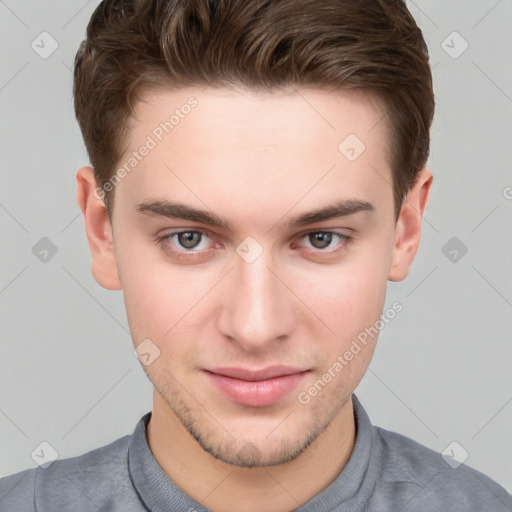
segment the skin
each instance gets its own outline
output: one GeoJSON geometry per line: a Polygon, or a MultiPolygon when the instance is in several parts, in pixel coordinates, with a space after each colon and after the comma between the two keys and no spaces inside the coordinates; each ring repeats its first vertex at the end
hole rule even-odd
{"type": "Polygon", "coordinates": [[[229,89],[188,89],[150,92],[136,106],[127,153],[119,164],[144,143],[149,133],[192,95],[199,103],[115,188],[115,202],[111,225],[104,204],[94,192],[97,186],[91,167],[81,168],[77,174],[77,199],[83,214],[92,257],[92,274],[101,287],[123,291],[134,346],[149,338],[161,353],[145,370],[154,386],[153,409],[147,432],[150,449],[167,475],[182,489],[205,507],[221,512],[261,510],[262,501],[267,512],[292,510],[310,500],[336,478],[351,456],[356,434],[351,396],[370,363],[376,336],[307,404],[300,403],[296,396],[317,381],[365,328],[374,325],[383,311],[387,282],[404,280],[419,247],[422,219],[432,182],[431,172],[424,168],[395,221],[387,126],[378,104],[359,94],[343,91],[329,93],[316,89],[263,92],[229,89]],[[277,363],[309,370],[297,388],[275,404],[259,408],[235,404],[210,384],[203,370],[221,366],[263,368],[277,363]],[[179,202],[217,215],[231,224],[230,229],[209,226],[200,222],[140,213],[134,207],[142,202],[155,199],[179,202]],[[287,220],[347,198],[370,202],[374,209],[295,228],[288,227],[287,220]],[[173,230],[195,230],[207,234],[196,248],[185,248],[176,235],[161,244],[154,239],[173,230]],[[349,161],[337,148],[348,134],[355,134],[367,147],[355,161],[349,161]],[[235,250],[250,235],[264,252],[250,264],[235,250]],[[329,231],[352,237],[348,244],[335,235],[324,249],[308,234],[329,231]],[[196,252],[178,259],[168,250],[196,252]]]}

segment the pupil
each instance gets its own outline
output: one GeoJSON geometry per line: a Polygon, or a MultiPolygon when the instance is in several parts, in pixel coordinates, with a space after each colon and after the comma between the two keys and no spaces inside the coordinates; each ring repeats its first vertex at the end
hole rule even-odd
{"type": "Polygon", "coordinates": [[[320,232],[322,233],[315,233],[311,235],[310,236],[310,241],[315,248],[324,248],[330,245],[330,244],[332,240],[332,234],[330,233],[324,233],[320,232]]]}

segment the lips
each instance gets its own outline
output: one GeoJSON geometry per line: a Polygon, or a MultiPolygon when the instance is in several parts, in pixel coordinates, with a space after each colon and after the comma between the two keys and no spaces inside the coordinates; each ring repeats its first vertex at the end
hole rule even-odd
{"type": "Polygon", "coordinates": [[[242,405],[254,407],[264,407],[278,402],[295,389],[309,371],[300,368],[276,365],[261,369],[231,368],[216,368],[204,371],[207,378],[225,397],[234,402],[242,405]]]}

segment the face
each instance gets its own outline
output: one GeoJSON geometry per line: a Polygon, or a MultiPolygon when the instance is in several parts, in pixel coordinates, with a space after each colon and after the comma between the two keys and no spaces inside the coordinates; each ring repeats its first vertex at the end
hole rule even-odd
{"type": "Polygon", "coordinates": [[[413,258],[401,256],[398,231],[406,222],[395,224],[392,183],[386,128],[380,109],[367,98],[344,91],[329,93],[312,89],[284,92],[187,89],[153,92],[138,104],[131,126],[130,144],[119,168],[134,158],[116,187],[112,221],[115,262],[108,265],[97,256],[95,276],[99,283],[110,288],[118,277],[135,346],[145,346],[152,364],[143,366],[168,414],[174,415],[207,452],[228,463],[243,466],[280,464],[296,457],[323,432],[348,401],[369,364],[377,337],[370,337],[355,350],[353,343],[364,330],[375,325],[383,309],[387,280],[403,272],[413,258]]]}

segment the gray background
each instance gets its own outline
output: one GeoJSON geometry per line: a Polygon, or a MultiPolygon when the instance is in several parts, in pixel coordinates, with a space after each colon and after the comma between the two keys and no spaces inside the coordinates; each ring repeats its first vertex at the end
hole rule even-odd
{"type": "MultiPolygon", "coordinates": [[[[357,392],[375,424],[402,433],[440,452],[455,440],[469,453],[467,464],[480,470],[512,491],[512,343],[511,199],[512,37],[509,29],[512,18],[511,0],[418,0],[407,3],[423,30],[431,51],[437,106],[429,167],[436,176],[424,222],[422,243],[408,280],[389,284],[386,308],[398,299],[405,309],[382,331],[374,358],[357,392]],[[470,47],[460,55],[466,40],[470,47]]],[[[121,293],[104,290],[93,280],[83,223],[75,198],[75,171],[88,162],[72,107],[72,62],[89,18],[98,1],[0,0],[2,64],[0,81],[1,155],[0,221],[2,228],[0,293],[1,318],[0,401],[0,477],[36,465],[30,455],[43,440],[51,444],[62,458],[77,455],[132,432],[139,417],[151,408],[151,386],[134,356],[121,293]],[[40,53],[50,52],[52,43],[45,31],[59,44],[56,50],[44,59],[31,47],[32,41],[40,53]],[[56,254],[40,252],[49,248],[45,236],[56,246],[56,254]]]]}

